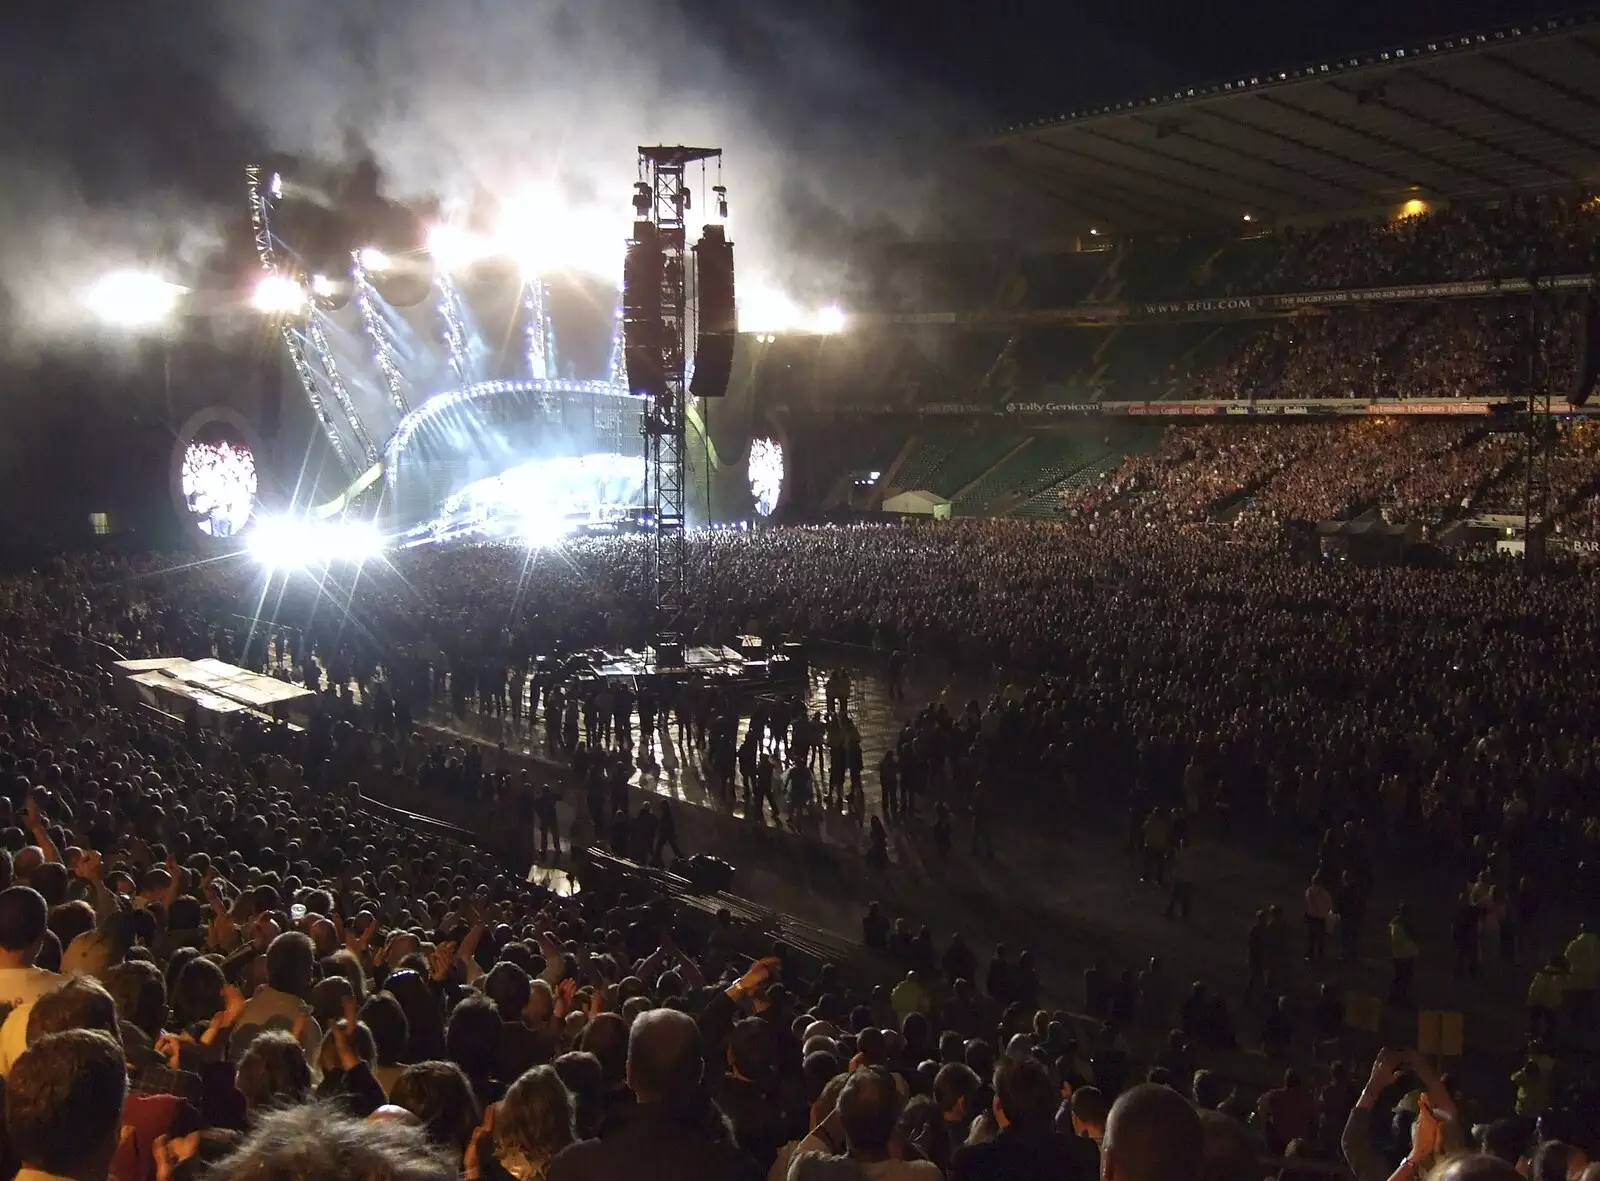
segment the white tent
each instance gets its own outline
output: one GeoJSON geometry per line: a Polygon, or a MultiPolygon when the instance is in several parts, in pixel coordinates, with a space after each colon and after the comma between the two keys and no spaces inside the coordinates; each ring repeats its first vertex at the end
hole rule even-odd
{"type": "Polygon", "coordinates": [[[882,504],[883,511],[890,513],[927,515],[937,519],[949,518],[951,511],[951,501],[928,490],[910,490],[888,498],[882,504]]]}

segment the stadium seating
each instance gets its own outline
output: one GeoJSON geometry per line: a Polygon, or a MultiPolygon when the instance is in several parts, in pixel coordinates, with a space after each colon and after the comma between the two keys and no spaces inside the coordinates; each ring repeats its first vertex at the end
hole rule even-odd
{"type": "Polygon", "coordinates": [[[1054,483],[1095,454],[1096,445],[1073,435],[1035,434],[970,484],[952,501],[956,515],[973,516],[989,515],[1006,501],[1029,495],[1040,487],[1054,483]]]}
{"type": "Polygon", "coordinates": [[[940,463],[933,468],[925,483],[916,485],[952,498],[1026,440],[1025,432],[1009,427],[979,424],[955,440],[940,463]]]}
{"type": "Polygon", "coordinates": [[[913,440],[913,449],[897,471],[891,473],[885,482],[884,492],[921,489],[928,489],[934,475],[945,461],[955,444],[953,439],[931,434],[923,434],[913,440]]]}

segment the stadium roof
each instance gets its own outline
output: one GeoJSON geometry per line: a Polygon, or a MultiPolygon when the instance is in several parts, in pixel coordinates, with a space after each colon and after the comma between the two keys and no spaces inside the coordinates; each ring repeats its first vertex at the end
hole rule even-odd
{"type": "Polygon", "coordinates": [[[1138,233],[1179,231],[1256,218],[1267,221],[1397,205],[1411,198],[1484,198],[1514,190],[1589,187],[1600,180],[1600,18],[1582,15],[1418,43],[1358,57],[1230,80],[1009,128],[977,146],[1000,174],[1044,196],[1076,225],[1138,233]]]}

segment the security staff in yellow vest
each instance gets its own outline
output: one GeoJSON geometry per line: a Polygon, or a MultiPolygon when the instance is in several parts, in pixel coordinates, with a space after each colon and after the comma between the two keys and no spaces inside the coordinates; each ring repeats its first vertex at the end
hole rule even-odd
{"type": "Polygon", "coordinates": [[[1565,950],[1565,957],[1569,966],[1569,975],[1565,986],[1564,1004],[1575,1026],[1581,1030],[1590,1028],[1595,1021],[1597,993],[1600,988],[1600,934],[1593,919],[1588,919],[1582,924],[1579,934],[1570,941],[1565,950]]]}
{"type": "Polygon", "coordinates": [[[1568,971],[1566,961],[1558,955],[1537,972],[1529,986],[1527,1001],[1531,1036],[1547,1038],[1554,1036],[1563,1004],[1568,971]]]}

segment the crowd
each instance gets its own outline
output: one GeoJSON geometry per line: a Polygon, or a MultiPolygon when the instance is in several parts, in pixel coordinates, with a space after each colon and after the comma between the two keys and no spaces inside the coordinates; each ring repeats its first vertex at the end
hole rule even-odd
{"type": "MultiPolygon", "coordinates": [[[[1278,536],[1286,521],[1320,522],[1376,507],[1390,523],[1437,523],[1474,514],[1522,513],[1526,480],[1527,438],[1518,430],[1494,430],[1487,421],[1361,417],[1260,425],[1212,424],[1171,428],[1155,449],[1131,456],[1103,480],[1064,493],[1060,507],[1065,517],[1085,523],[1195,524],[1223,515],[1235,528],[1268,539],[1278,536]]],[[[1560,534],[1573,539],[1590,539],[1597,438],[1587,422],[1559,426],[1549,469],[1550,503],[1560,534]]]]}
{"type": "Polygon", "coordinates": [[[1385,219],[1348,219],[1305,230],[1288,228],[1273,236],[1274,249],[1252,285],[1266,291],[1296,291],[1499,278],[1591,273],[1600,259],[1600,206],[1590,194],[1518,194],[1489,202],[1456,204],[1432,209],[1415,216],[1385,219]]]}
{"type": "MultiPolygon", "coordinates": [[[[1588,578],[1515,585],[1498,569],[1367,569],[1294,559],[1248,531],[1223,544],[1189,521],[1203,500],[1258,485],[1274,512],[1321,494],[1283,479],[1296,458],[1325,451],[1345,424],[1297,424],[1252,431],[1182,430],[1112,487],[1138,511],[1105,501],[1062,524],[1006,521],[696,534],[689,549],[693,639],[803,635],[1011,670],[1027,689],[986,702],[932,704],[916,713],[896,744],[889,798],[955,815],[982,848],[999,794],[1054,797],[1092,773],[1148,875],[1171,886],[1170,914],[1187,915],[1184,826],[1216,821],[1235,838],[1316,850],[1303,907],[1307,958],[1320,959],[1334,912],[1341,944],[1393,961],[1392,1005],[1410,1006],[1418,949],[1448,943],[1461,973],[1501,956],[1537,970],[1527,997],[1532,1037],[1503,1111],[1414,1053],[1380,1055],[1364,1088],[1347,1067],[1293,1071],[1251,1105],[1204,1064],[1235,1042],[1229,1003],[1202,987],[1180,1000],[1148,978],[1091,968],[1080,999],[1093,1034],[1045,1004],[1028,960],[997,950],[985,971],[958,940],[943,951],[870,915],[862,936],[907,975],[893,988],[851,985],[834,966],[807,971],[787,947],[742,959],[727,920],[702,928],[660,901],[603,883],[559,899],[459,835],[390,819],[352,790],[377,772],[409,777],[430,792],[518,796],[466,750],[428,749],[414,727],[428,709],[526,710],[575,761],[575,787],[627,751],[634,710],[563,698],[534,655],[644,638],[644,538],[576,542],[557,552],[484,547],[402,553],[347,586],[295,577],[274,593],[279,623],[252,625],[259,575],[242,564],[99,558],[58,565],[0,586],[0,988],[6,1167],[62,1178],[499,1177],[1078,1178],[1135,1181],[1248,1181],[1265,1151],[1283,1179],[1337,1166],[1365,1181],[1422,1173],[1577,1181],[1600,1121],[1590,1047],[1600,933],[1576,934],[1572,911],[1600,908],[1600,815],[1590,790],[1600,752],[1589,733],[1600,699],[1588,578]],[[132,654],[210,655],[301,679],[321,692],[303,730],[245,724],[226,737],[127,706],[92,657],[96,641],[132,654]],[[1451,867],[1466,885],[1456,914],[1368,914],[1373,877],[1424,860],[1451,867]],[[1157,1061],[1137,1069],[1123,1035],[1136,1011],[1176,1031],[1157,1061]]],[[[1293,941],[1283,907],[1272,906],[1250,931],[1251,989],[1269,1054],[1307,1033],[1337,1044],[1343,1024],[1336,996],[1307,1015],[1275,1002],[1293,941]]],[[[1360,423],[1359,430],[1414,433],[1438,455],[1469,442],[1458,426],[1360,423]]],[[[589,839],[644,855],[662,834],[640,843],[624,782],[621,830],[589,839]]],[[[769,720],[771,752],[805,763],[799,719],[769,720]]],[[[676,717],[709,748],[719,725],[676,717]]],[[[1407,472],[1384,470],[1369,485],[1406,486],[1407,472]]],[[[509,824],[544,824],[536,801],[509,824]]]]}
{"type": "MultiPolygon", "coordinates": [[[[1499,358],[1508,347],[1515,352],[1528,302],[1504,298],[1348,308],[1262,321],[1240,330],[1229,351],[1218,357],[1192,356],[1187,374],[1176,378],[1183,397],[1205,400],[1384,398],[1504,398],[1516,396],[1511,377],[1522,378],[1521,362],[1502,364],[1499,358]]],[[[1540,379],[1559,395],[1565,392],[1575,364],[1578,306],[1564,296],[1542,314],[1540,379]]]]}
{"type": "Polygon", "coordinates": [[[1589,274],[1600,256],[1600,204],[1590,193],[1521,194],[1483,202],[1436,206],[1410,216],[1346,218],[1310,227],[1286,227],[1230,244],[1197,268],[1190,252],[1175,248],[1171,256],[1185,267],[1168,271],[1169,287],[1149,297],[1172,297],[1171,280],[1180,276],[1191,286],[1181,294],[1233,295],[1381,287],[1404,284],[1589,274]]]}

